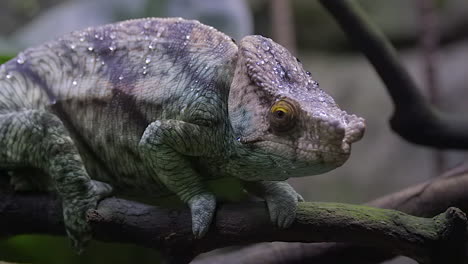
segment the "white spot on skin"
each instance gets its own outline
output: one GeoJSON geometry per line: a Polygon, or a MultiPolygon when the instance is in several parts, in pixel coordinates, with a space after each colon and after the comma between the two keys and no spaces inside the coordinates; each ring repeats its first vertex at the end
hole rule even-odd
{"type": "Polygon", "coordinates": [[[149,57],[147,57],[145,61],[146,64],[149,64],[151,62],[151,58],[149,57]]]}
{"type": "Polygon", "coordinates": [[[94,49],[94,47],[90,46],[86,49],[88,49],[88,51],[92,52],[94,49]]]}
{"type": "Polygon", "coordinates": [[[156,36],[157,38],[161,37],[162,34],[165,29],[166,28],[162,28],[157,32],[156,36]]]}
{"type": "Polygon", "coordinates": [[[119,80],[123,80],[124,77],[122,75],[118,77],[119,80]]]}
{"type": "Polygon", "coordinates": [[[11,79],[12,76],[11,73],[8,73],[6,76],[7,79],[11,79]]]}
{"type": "Polygon", "coordinates": [[[77,81],[75,79],[72,83],[73,86],[76,86],[77,85],[77,81]]]}
{"type": "Polygon", "coordinates": [[[20,54],[17,59],[16,62],[19,64],[24,64],[25,63],[25,59],[23,55],[21,54],[20,54]]]}
{"type": "Polygon", "coordinates": [[[115,32],[111,32],[109,35],[110,39],[115,39],[116,37],[116,36],[115,32]]]}

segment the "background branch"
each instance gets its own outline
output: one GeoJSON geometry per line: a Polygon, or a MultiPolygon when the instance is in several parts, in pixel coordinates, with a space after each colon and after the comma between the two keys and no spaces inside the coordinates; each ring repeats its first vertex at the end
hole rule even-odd
{"type": "MultiPolygon", "coordinates": [[[[420,42],[422,74],[424,81],[425,91],[432,105],[436,107],[441,105],[441,92],[438,75],[438,48],[440,39],[439,20],[436,4],[434,0],[416,0],[415,3],[419,16],[420,38],[420,42]]],[[[434,169],[434,176],[436,176],[443,172],[445,167],[445,156],[443,151],[437,150],[432,150],[434,169]]]]}
{"type": "Polygon", "coordinates": [[[393,130],[402,137],[413,143],[439,148],[468,149],[468,121],[465,115],[456,116],[452,114],[444,113],[433,107],[423,95],[407,71],[399,61],[396,51],[388,40],[369,20],[358,6],[349,0],[318,0],[325,7],[338,23],[351,41],[358,47],[369,60],[386,86],[395,107],[394,113],[390,121],[393,130]]]}
{"type": "MultiPolygon", "coordinates": [[[[100,203],[98,209],[89,212],[88,219],[93,227],[95,238],[104,241],[131,243],[147,247],[159,249],[171,256],[183,256],[184,262],[200,253],[225,246],[238,245],[257,242],[276,241],[312,242],[327,241],[350,242],[378,247],[397,254],[405,255],[426,263],[436,263],[438,259],[449,259],[457,264],[467,256],[460,246],[465,244],[466,237],[466,216],[458,209],[452,208],[434,218],[419,218],[396,211],[353,205],[330,203],[300,203],[296,221],[291,229],[279,230],[272,226],[264,203],[260,202],[241,203],[220,205],[212,228],[206,237],[200,240],[194,240],[191,231],[190,213],[188,209],[173,210],[115,198],[107,198],[100,203]]],[[[29,233],[38,233],[59,235],[64,234],[60,203],[57,198],[43,194],[11,194],[0,194],[0,235],[13,235],[29,233]]]]}

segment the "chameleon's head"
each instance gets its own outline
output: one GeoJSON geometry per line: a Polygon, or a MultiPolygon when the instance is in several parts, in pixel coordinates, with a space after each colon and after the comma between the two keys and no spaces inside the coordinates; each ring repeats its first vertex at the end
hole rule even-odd
{"type": "Polygon", "coordinates": [[[229,96],[229,114],[232,126],[239,142],[246,149],[252,150],[264,162],[266,166],[264,179],[279,180],[290,177],[296,177],[322,173],[342,165],[349,157],[352,143],[358,141],[363,135],[365,127],[364,119],[347,113],[339,108],[332,97],[318,87],[318,83],[311,78],[310,73],[304,70],[301,63],[283,47],[269,39],[259,36],[248,36],[241,40],[236,68],[229,96]]]}

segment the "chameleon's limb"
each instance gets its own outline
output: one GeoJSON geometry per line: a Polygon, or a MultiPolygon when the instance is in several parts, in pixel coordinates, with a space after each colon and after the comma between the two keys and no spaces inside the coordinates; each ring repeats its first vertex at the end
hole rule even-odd
{"type": "Polygon", "coordinates": [[[140,142],[143,158],[144,156],[153,168],[158,178],[165,184],[168,189],[177,194],[180,199],[190,206],[192,217],[192,226],[193,232],[196,237],[202,237],[208,230],[214,214],[216,206],[215,196],[206,189],[199,175],[193,170],[192,165],[186,156],[209,156],[219,152],[219,147],[220,141],[214,133],[212,128],[202,126],[177,120],[158,120],[149,125],[145,131],[140,142]]]}
{"type": "Polygon", "coordinates": [[[196,195],[191,198],[187,202],[190,208],[192,216],[192,229],[193,233],[196,238],[200,238],[204,236],[208,230],[214,216],[215,211],[216,207],[216,201],[215,197],[212,193],[208,192],[204,192],[196,195]]]}
{"type": "MultiPolygon", "coordinates": [[[[49,175],[53,185],[62,199],[64,221],[67,232],[76,250],[81,251],[85,245],[91,238],[91,231],[85,216],[87,210],[96,207],[98,200],[111,192],[111,187],[107,184],[91,181],[85,169],[78,151],[63,124],[56,116],[50,113],[38,110],[27,110],[29,111],[16,112],[0,115],[0,163],[12,168],[19,167],[30,167],[40,169],[49,175]]],[[[27,181],[21,182],[17,179],[13,179],[25,188],[29,188],[27,181]]],[[[20,173],[14,177],[20,177],[20,173]]]]}
{"type": "Polygon", "coordinates": [[[243,182],[244,187],[249,193],[262,198],[266,201],[272,223],[276,224],[280,228],[288,228],[293,222],[295,220],[297,208],[297,203],[304,201],[301,195],[296,192],[287,182],[281,181],[270,181],[248,182],[243,182]]]}

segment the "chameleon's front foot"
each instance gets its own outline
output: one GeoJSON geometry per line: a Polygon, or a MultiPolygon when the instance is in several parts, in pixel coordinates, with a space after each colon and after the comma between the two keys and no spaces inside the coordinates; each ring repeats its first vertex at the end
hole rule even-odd
{"type": "Polygon", "coordinates": [[[247,191],[257,196],[262,198],[266,201],[271,220],[273,224],[280,228],[288,228],[295,220],[298,202],[304,201],[301,195],[296,192],[287,182],[279,181],[261,181],[259,182],[244,182],[244,186],[247,191]]]}
{"type": "Polygon", "coordinates": [[[90,226],[86,219],[86,214],[88,210],[97,208],[98,201],[112,193],[112,187],[108,184],[96,181],[91,181],[91,188],[86,197],[64,198],[62,203],[65,228],[68,236],[74,249],[80,254],[92,237],[91,227],[90,226]]]}
{"type": "Polygon", "coordinates": [[[192,220],[192,230],[195,238],[200,238],[204,236],[207,232],[213,219],[216,207],[216,199],[214,195],[210,193],[206,192],[193,196],[190,200],[189,198],[188,204],[191,210],[192,220]]]}
{"type": "Polygon", "coordinates": [[[284,187],[281,191],[275,192],[273,194],[267,195],[264,198],[267,204],[271,220],[273,224],[280,228],[286,228],[290,226],[294,221],[296,217],[297,206],[298,202],[304,201],[301,195],[296,192],[291,186],[287,185],[289,188],[284,187]]]}

